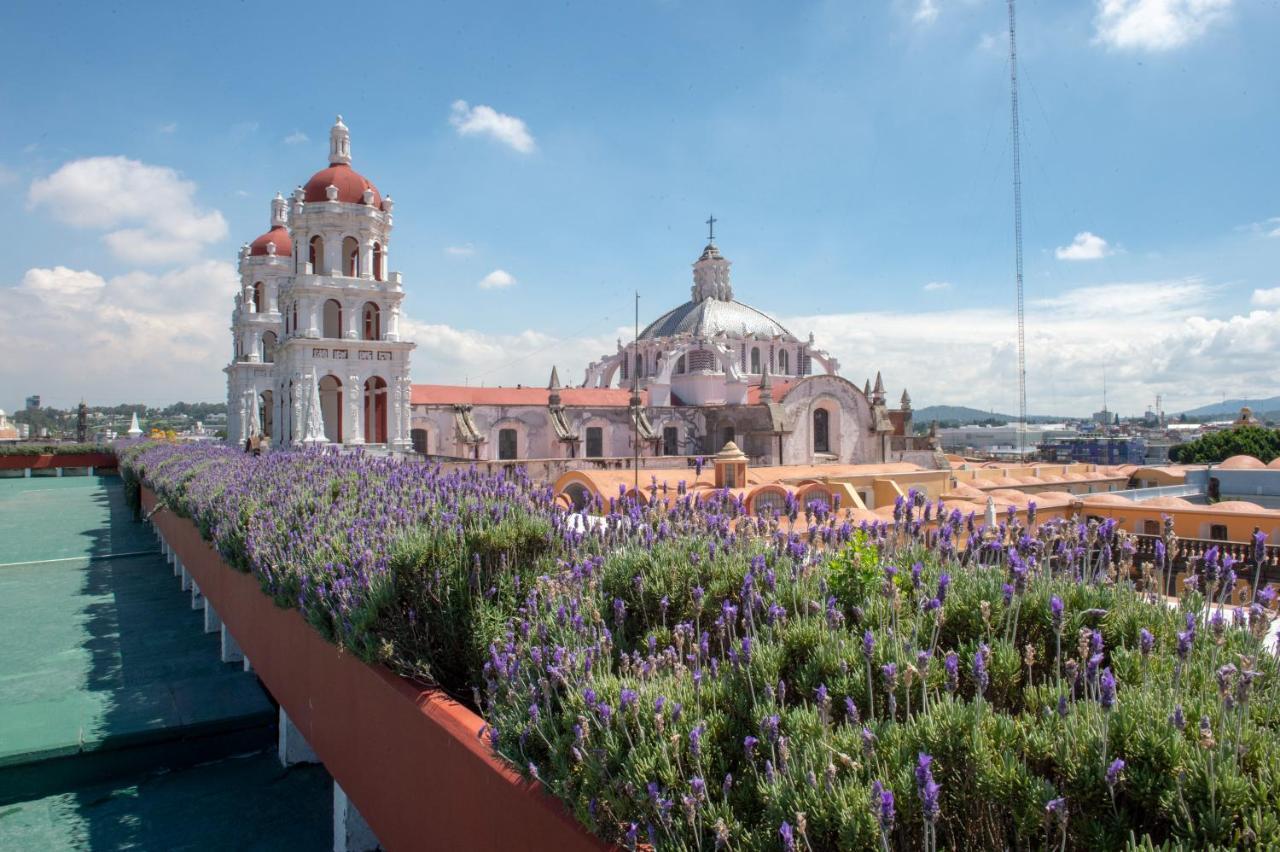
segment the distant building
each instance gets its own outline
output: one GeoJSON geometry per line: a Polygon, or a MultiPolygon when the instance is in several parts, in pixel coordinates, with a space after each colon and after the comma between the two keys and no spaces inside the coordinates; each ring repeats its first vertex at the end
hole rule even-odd
{"type": "Polygon", "coordinates": [[[26,398],[25,403],[25,407],[27,411],[38,410],[41,406],[41,399],[40,395],[31,395],[26,398]]]}
{"type": "Polygon", "coordinates": [[[1146,442],[1140,437],[1091,435],[1087,436],[1054,439],[1039,445],[1040,459],[1049,462],[1082,462],[1107,465],[1128,464],[1145,464],[1147,456],[1146,442]]]}
{"type": "Polygon", "coordinates": [[[20,430],[17,425],[10,421],[3,409],[0,409],[0,441],[7,441],[18,440],[21,436],[20,430]]]}

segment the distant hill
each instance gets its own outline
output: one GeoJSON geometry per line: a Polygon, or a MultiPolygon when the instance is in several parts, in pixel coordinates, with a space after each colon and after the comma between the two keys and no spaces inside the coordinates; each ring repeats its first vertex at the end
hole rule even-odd
{"type": "Polygon", "coordinates": [[[1249,399],[1232,399],[1203,406],[1183,412],[1189,417],[1232,416],[1238,415],[1241,408],[1246,406],[1250,407],[1255,414],[1261,414],[1265,412],[1280,412],[1280,396],[1274,396],[1269,398],[1249,399]]]}
{"type": "MultiPolygon", "coordinates": [[[[935,420],[941,422],[955,422],[967,425],[993,420],[1008,422],[1015,422],[1018,418],[1013,415],[987,411],[965,406],[934,405],[914,410],[913,419],[917,425],[935,420]]],[[[1032,415],[1027,418],[1029,422],[1060,422],[1068,418],[1039,415],[1032,415]]]]}

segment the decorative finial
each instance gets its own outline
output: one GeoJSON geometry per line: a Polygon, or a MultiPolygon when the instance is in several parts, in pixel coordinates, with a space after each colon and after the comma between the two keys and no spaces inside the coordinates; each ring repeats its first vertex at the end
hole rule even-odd
{"type": "Polygon", "coordinates": [[[351,161],[350,148],[350,137],[348,129],[339,114],[331,130],[330,137],[330,153],[329,157],[330,165],[349,165],[351,161]]]}

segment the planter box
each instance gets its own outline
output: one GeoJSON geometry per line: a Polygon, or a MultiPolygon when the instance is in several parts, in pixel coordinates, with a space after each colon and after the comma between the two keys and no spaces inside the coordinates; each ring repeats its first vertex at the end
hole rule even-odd
{"type": "MultiPolygon", "coordinates": [[[[295,610],[280,608],[260,589],[257,578],[228,567],[191,522],[163,509],[152,518],[270,691],[363,816],[385,849],[548,850],[574,852],[607,848],[569,815],[563,804],[501,762],[482,739],[483,722],[476,714],[438,691],[420,687],[380,666],[368,665],[326,641],[295,610]]],[[[154,509],[155,495],[146,487],[141,491],[144,510],[154,509]]]]}
{"type": "Polygon", "coordinates": [[[103,453],[20,455],[10,455],[0,456],[0,470],[30,469],[51,469],[61,467],[89,467],[114,469],[117,465],[115,454],[103,452],[103,453]]]}

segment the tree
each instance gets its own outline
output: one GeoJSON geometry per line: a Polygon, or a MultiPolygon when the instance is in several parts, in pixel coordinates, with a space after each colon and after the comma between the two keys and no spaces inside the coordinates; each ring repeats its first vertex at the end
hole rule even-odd
{"type": "Polygon", "coordinates": [[[1280,455],[1280,430],[1272,430],[1256,426],[1242,426],[1207,434],[1196,440],[1170,448],[1169,455],[1173,462],[1185,464],[1205,464],[1218,463],[1234,455],[1250,455],[1267,464],[1280,455]]]}

